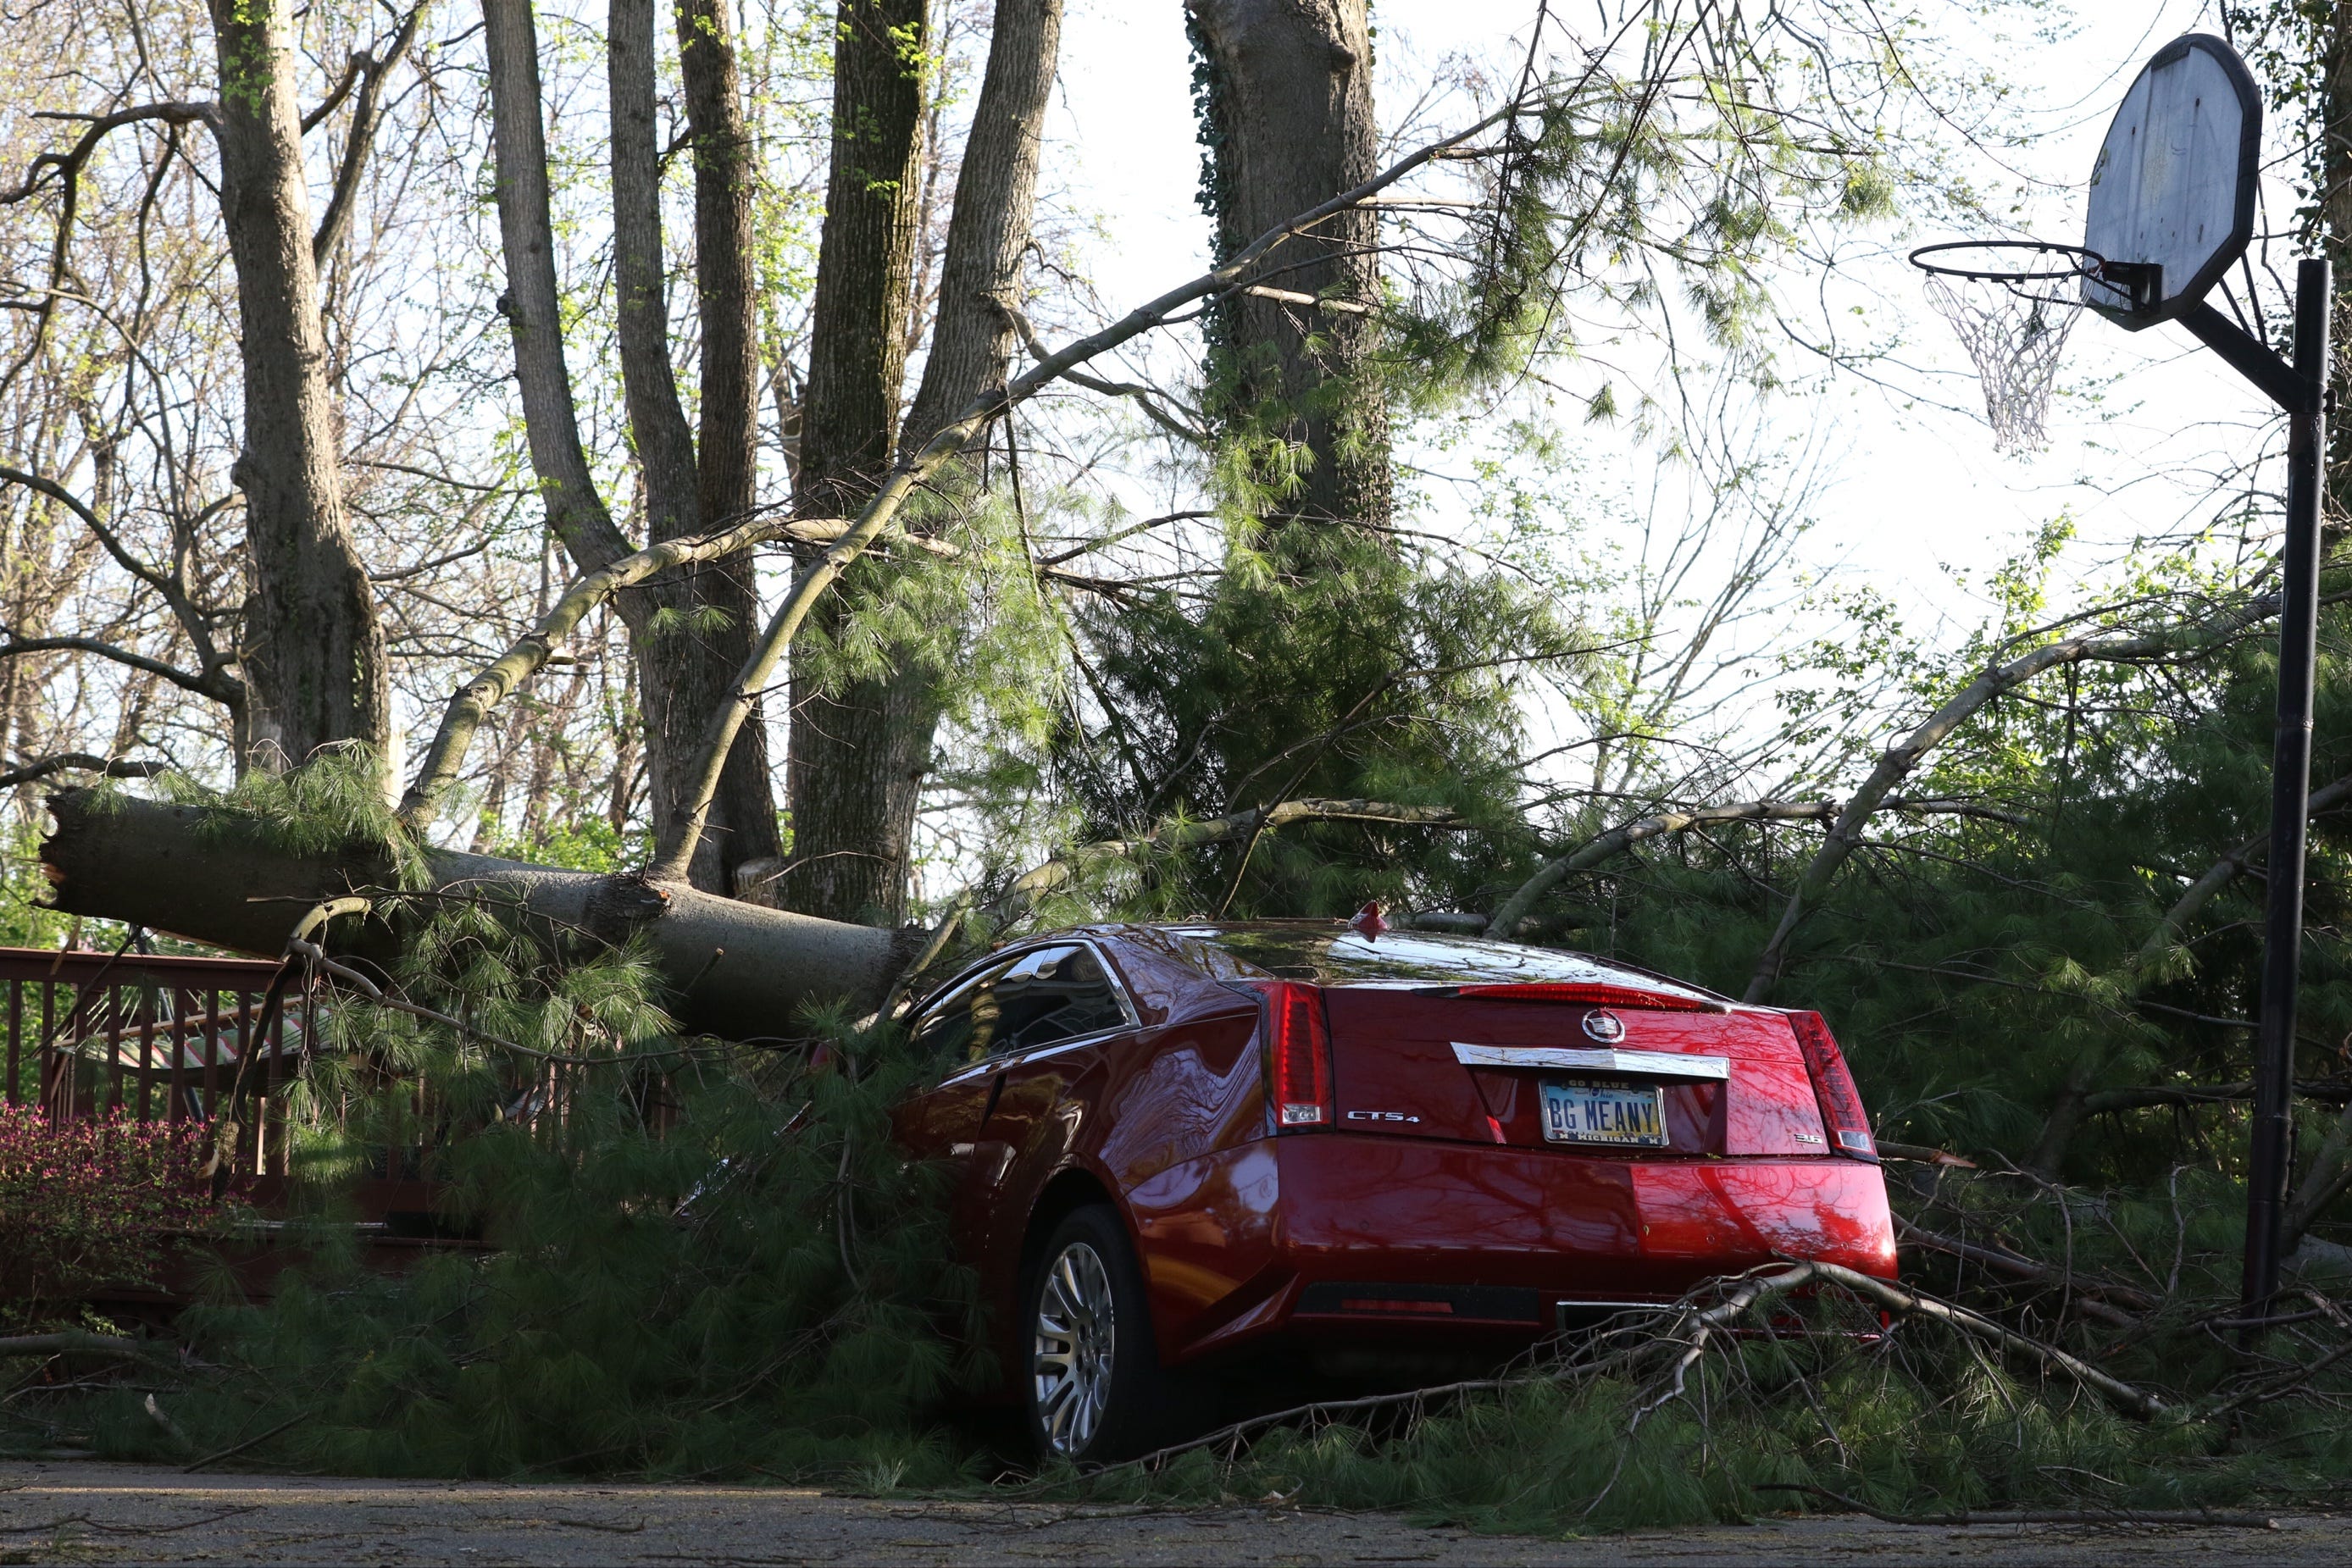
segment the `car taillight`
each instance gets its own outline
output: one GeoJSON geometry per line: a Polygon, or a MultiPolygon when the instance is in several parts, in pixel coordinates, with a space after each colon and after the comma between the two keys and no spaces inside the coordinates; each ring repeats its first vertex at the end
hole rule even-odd
{"type": "Polygon", "coordinates": [[[1307,984],[1276,981],[1256,984],[1265,997],[1267,1077],[1276,1125],[1282,1132],[1329,1127],[1334,1122],[1330,1078],[1328,1033],[1320,988],[1307,984]]]}
{"type": "Polygon", "coordinates": [[[1543,1001],[1637,1009],[1686,1011],[1723,1011],[1723,1005],[1711,1000],[1604,983],[1506,983],[1462,985],[1453,989],[1455,996],[1486,999],[1543,1001]]]}
{"type": "Polygon", "coordinates": [[[1853,1157],[1876,1161],[1874,1141],[1858,1093],[1841,1051],[1822,1016],[1814,1012],[1791,1012],[1788,1017],[1801,1049],[1836,1152],[1853,1157]]]}

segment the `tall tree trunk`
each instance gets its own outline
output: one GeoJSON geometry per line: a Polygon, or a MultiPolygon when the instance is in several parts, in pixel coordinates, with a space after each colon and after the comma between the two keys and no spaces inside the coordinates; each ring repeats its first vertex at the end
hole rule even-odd
{"type": "MultiPolygon", "coordinates": [[[[581,438],[562,336],[561,302],[555,267],[536,38],[529,0],[483,0],[484,37],[492,109],[493,155],[507,286],[497,305],[510,325],[529,452],[551,532],[580,571],[592,570],[630,551],[596,489],[581,438]]],[[[625,596],[618,608],[633,632],[650,615],[649,595],[625,596]]]]}
{"type": "Polygon", "coordinates": [[[388,757],[394,740],[385,649],[370,583],[344,509],[338,424],[331,396],[302,150],[288,0],[211,0],[223,91],[212,120],[221,162],[221,209],[238,287],[246,439],[231,476],[245,495],[251,588],[244,662],[253,697],[249,734],[298,763],[321,744],[362,740],[388,757]]]}
{"type": "MultiPolygon", "coordinates": [[[[1004,382],[1015,337],[1011,313],[1031,232],[1044,121],[1057,62],[1063,0],[997,0],[987,66],[961,167],[940,278],[938,312],[921,382],[898,437],[899,450],[918,449],[978,394],[1004,382]]],[[[802,831],[796,808],[796,844],[824,866],[855,855],[863,873],[850,896],[887,919],[903,916],[908,888],[913,828],[941,713],[940,673],[919,651],[904,648],[890,678],[858,683],[822,706],[822,718],[794,728],[795,780],[835,804],[802,831]]],[[[842,919],[858,912],[836,903],[811,910],[842,919]]]]}
{"type": "Polygon", "coordinates": [[[666,265],[660,213],[659,147],[656,123],[656,0],[612,0],[607,24],[617,338],[625,402],[635,452],[643,476],[650,536],[655,542],[696,532],[699,511],[697,456],[669,357],[666,265]]]}
{"type": "MultiPolygon", "coordinates": [[[[891,460],[904,367],[921,154],[926,0],[840,0],[835,37],[831,162],[815,291],[795,504],[802,516],[853,516],[877,488],[891,460]]],[[[795,648],[792,669],[793,710],[787,778],[793,831],[793,859],[776,887],[780,904],[837,920],[896,919],[904,907],[905,844],[887,841],[887,823],[913,816],[906,798],[920,782],[898,774],[877,735],[893,727],[887,695],[860,686],[833,696],[821,693],[815,663],[795,648]]],[[[820,632],[837,632],[850,611],[845,597],[829,595],[814,616],[820,632]]]]}
{"type": "MultiPolygon", "coordinates": [[[[752,206],[754,171],[740,96],[735,45],[724,0],[678,0],[677,20],[695,179],[696,265],[701,347],[697,533],[727,526],[756,505],[759,382],[752,206]]],[[[754,554],[748,550],[724,559],[686,568],[682,591],[693,609],[665,672],[673,687],[671,745],[682,753],[667,768],[656,805],[656,834],[668,835],[683,804],[675,791],[688,787],[683,765],[700,747],[707,717],[751,655],[759,622],[754,554]]],[[[755,711],[730,749],[712,810],[712,827],[698,847],[696,883],[730,892],[737,869],[748,861],[773,859],[780,852],[764,719],[755,711]]],[[[656,531],[650,543],[676,536],[656,531]]]]}
{"type": "MultiPolygon", "coordinates": [[[[509,282],[499,305],[512,326],[529,445],[551,531],[580,570],[594,570],[633,549],[597,493],[583,445],[562,336],[535,30],[528,0],[484,0],[502,239],[509,282]]],[[[698,463],[669,358],[655,122],[655,0],[613,0],[608,46],[618,328],[625,399],[645,486],[649,530],[658,541],[704,531],[707,466],[698,463]]],[[[630,631],[646,739],[651,815],[657,833],[670,821],[682,791],[689,791],[708,716],[749,653],[753,605],[749,555],[693,578],[664,577],[621,596],[617,607],[630,631]],[[713,606],[728,613],[727,626],[707,626],[698,612],[713,606]]],[[[722,831],[707,835],[688,871],[694,886],[724,893],[740,859],[776,852],[762,731],[755,719],[730,754],[728,776],[738,783],[713,809],[722,831]]],[[[754,402],[733,371],[718,377],[739,429],[726,429],[705,409],[706,435],[716,432],[732,512],[749,509],[752,470],[754,402]]],[[[732,53],[723,31],[696,31],[688,96],[701,73],[707,100],[734,101],[732,53]]],[[[738,170],[740,192],[720,193],[742,210],[725,230],[724,248],[740,252],[748,242],[748,172],[738,170]]],[[[738,270],[732,309],[740,319],[752,308],[741,263],[720,262],[738,270]]],[[[742,158],[740,104],[732,119],[737,162],[742,158]]],[[[703,318],[708,337],[714,312],[706,288],[703,318]]],[[[698,174],[698,209],[707,203],[698,174]]]]}
{"type": "Polygon", "coordinates": [[[989,57],[960,171],[941,271],[938,312],[921,382],[898,439],[901,450],[919,448],[979,393],[1004,382],[1016,334],[1005,304],[1015,304],[1023,258],[1030,241],[1045,113],[1056,70],[1064,0],[997,0],[989,57]]]}
{"type": "MultiPolygon", "coordinates": [[[[1202,201],[1214,221],[1220,262],[1277,224],[1370,178],[1379,164],[1367,0],[1186,0],[1189,26],[1200,68],[1202,137],[1208,149],[1202,201]]],[[[1213,407],[1229,434],[1276,437],[1303,447],[1309,462],[1297,488],[1276,509],[1307,517],[1387,522],[1392,505],[1386,402],[1370,358],[1376,329],[1366,315],[1236,293],[1221,301],[1211,317],[1213,407]]],[[[1380,287],[1375,208],[1342,213],[1282,246],[1268,260],[1281,269],[1273,286],[1293,294],[1370,302],[1380,287]]]]}

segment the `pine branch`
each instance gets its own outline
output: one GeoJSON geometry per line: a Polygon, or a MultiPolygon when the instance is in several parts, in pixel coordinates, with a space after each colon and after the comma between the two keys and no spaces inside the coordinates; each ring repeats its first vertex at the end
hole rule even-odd
{"type": "Polygon", "coordinates": [[[1205,820],[1173,819],[1138,839],[1102,841],[1086,844],[1040,864],[1010,883],[988,906],[1000,920],[1018,917],[1044,897],[1074,883],[1093,867],[1157,851],[1193,848],[1246,839],[1295,823],[1309,821],[1352,821],[1411,827],[1455,828],[1465,826],[1457,811],[1449,807],[1404,805],[1362,799],[1343,800],[1306,798],[1205,820]]]}
{"type": "Polygon", "coordinates": [[[1883,755],[1872,773],[1849,801],[1789,898],[1780,921],[1760,955],[1742,1000],[1762,1002],[1781,973],[1792,938],[1858,843],[1870,818],[1926,756],[1989,703],[2051,670],[2090,663],[2140,664],[2163,662],[2222,645],[2278,612],[2279,600],[2272,594],[2198,622],[2166,627],[2141,636],[2108,639],[2073,637],[2052,642],[1984,672],[1883,755]]]}
{"type": "MultiPolygon", "coordinates": [[[[1515,934],[1535,903],[1570,874],[1598,865],[1652,839],[1718,824],[1740,821],[1775,822],[1831,821],[1846,809],[1832,801],[1788,801],[1760,800],[1662,812],[1621,825],[1545,865],[1498,907],[1485,929],[1489,937],[1507,938],[1515,934]]],[[[1985,818],[2020,825],[2022,818],[1979,803],[1960,800],[1895,799],[1883,803],[1884,809],[1926,815],[1955,815],[1985,818]]]]}

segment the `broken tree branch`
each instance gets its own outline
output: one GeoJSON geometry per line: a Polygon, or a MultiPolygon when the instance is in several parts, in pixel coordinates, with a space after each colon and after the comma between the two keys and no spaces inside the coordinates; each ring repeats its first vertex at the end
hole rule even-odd
{"type": "MultiPolygon", "coordinates": [[[[1832,820],[1843,810],[1837,802],[1759,800],[1661,812],[1626,823],[1549,862],[1504,902],[1486,925],[1485,935],[1505,940],[1514,934],[1537,902],[1570,874],[1600,864],[1647,841],[1705,826],[1740,821],[1811,821],[1832,820]]],[[[1972,802],[1936,800],[1903,800],[1884,801],[1884,808],[1926,814],[1987,816],[2014,821],[2011,816],[1972,802]]]]}
{"type": "Polygon", "coordinates": [[[1263,285],[1251,285],[1239,291],[1254,297],[1307,308],[1318,308],[1340,313],[1370,315],[1374,308],[1360,301],[1339,298],[1328,298],[1263,285]]]}
{"type": "Polygon", "coordinates": [[[2138,1326],[2140,1314],[2154,1311],[2161,1304],[2156,1298],[2136,1289],[2043,1264],[2004,1249],[1927,1231],[1896,1216],[1897,1232],[1911,1244],[1980,1265],[2020,1281],[2068,1291],[2073,1309],[2123,1329],[2138,1326]]]}
{"type": "Polygon", "coordinates": [[[475,733],[502,700],[547,663],[562,642],[588,614],[626,589],[677,566],[721,559],[757,544],[787,538],[821,538],[835,524],[829,520],[795,520],[774,515],[709,535],[675,539],[625,555],[575,580],[530,632],[451,695],[438,729],[400,804],[401,818],[411,831],[421,833],[432,821],[440,797],[455,779],[475,733]]]}
{"type": "Polygon", "coordinates": [[[2063,638],[1986,670],[1882,756],[1873,772],[1851,799],[1790,896],[1779,925],[1761,953],[1742,1000],[1754,1004],[1765,999],[1784,967],[1790,942],[1855,847],[1872,815],[1927,755],[1987,704],[2050,670],[2088,663],[2147,663],[2210,649],[2277,613],[2276,596],[2265,596],[2198,623],[2164,628],[2142,636],[2105,639],[2085,636],[2063,638]]]}
{"type": "MultiPolygon", "coordinates": [[[[421,854],[422,883],[400,891],[408,898],[432,893],[499,900],[522,915],[610,943],[641,938],[669,988],[665,1005],[685,1029],[735,1039],[771,1036],[804,1004],[846,998],[862,1009],[877,1003],[921,937],[765,908],[685,886],[656,887],[635,876],[608,875],[427,849],[421,854]]],[[[39,851],[55,909],[121,921],[222,946],[273,956],[284,951],[289,926],[307,909],[366,889],[391,889],[395,878],[383,848],[362,844],[307,853],[288,849],[257,819],[223,809],[173,805],[69,789],[48,799],[57,826],[39,851]]],[[[334,941],[337,954],[386,961],[398,954],[399,933],[388,924],[373,922],[334,941]]]]}
{"type": "Polygon", "coordinates": [[[2157,1419],[2171,1407],[2158,1396],[2119,1380],[2062,1349],[2018,1333],[1969,1310],[1909,1291],[1827,1261],[1799,1264],[1790,1272],[1810,1271],[1811,1277],[1839,1285],[1898,1314],[1924,1316],[1943,1322],[2006,1352],[2033,1359],[2063,1371],[2100,1395],[2119,1413],[2141,1421],[2157,1419]]]}

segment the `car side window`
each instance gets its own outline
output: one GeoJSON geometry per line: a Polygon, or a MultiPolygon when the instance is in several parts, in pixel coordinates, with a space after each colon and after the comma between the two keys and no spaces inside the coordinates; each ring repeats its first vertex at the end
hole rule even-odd
{"type": "Polygon", "coordinates": [[[947,1061],[971,1062],[1118,1029],[1129,1020],[1112,982],[1091,949],[1080,944],[1034,949],[983,970],[929,1009],[914,1026],[914,1041],[924,1052],[947,1061]]]}
{"type": "Polygon", "coordinates": [[[947,1061],[975,1061],[988,1053],[983,1041],[993,1030],[994,1002],[991,987],[1014,961],[1003,960],[991,964],[951,988],[942,998],[927,1008],[912,1025],[911,1040],[920,1053],[947,1061]],[[974,1017],[977,1007],[986,1001],[990,1016],[986,1020],[974,1017]],[[983,1040],[979,1049],[973,1049],[976,1033],[983,1040]]]}

